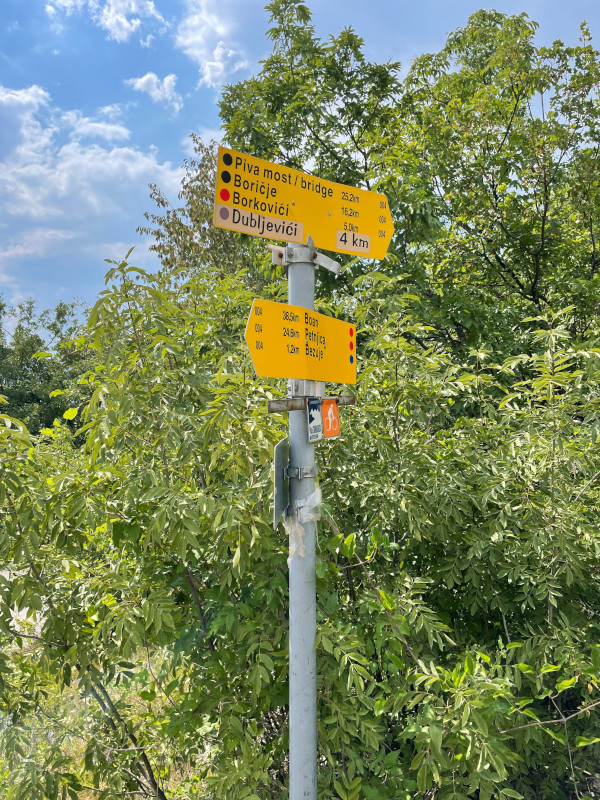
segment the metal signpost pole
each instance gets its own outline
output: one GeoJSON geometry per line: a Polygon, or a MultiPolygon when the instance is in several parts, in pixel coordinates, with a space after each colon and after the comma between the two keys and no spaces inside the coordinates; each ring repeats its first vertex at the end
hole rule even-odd
{"type": "MultiPolygon", "coordinates": [[[[289,587],[289,741],[290,763],[289,768],[290,800],[316,800],[317,766],[316,654],[315,649],[316,625],[316,577],[315,546],[316,522],[311,520],[296,520],[301,527],[290,538],[289,587]]],[[[289,411],[289,443],[290,509],[294,515],[303,508],[315,489],[315,445],[308,442],[307,427],[307,410],[289,411]]],[[[290,304],[314,310],[314,276],[313,249],[307,246],[288,247],[290,255],[288,270],[288,295],[290,304]]],[[[314,382],[302,381],[290,381],[290,396],[308,395],[314,382]]]]}

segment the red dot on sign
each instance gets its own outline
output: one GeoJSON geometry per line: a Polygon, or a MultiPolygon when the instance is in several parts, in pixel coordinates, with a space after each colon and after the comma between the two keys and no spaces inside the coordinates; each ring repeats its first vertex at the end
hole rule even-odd
{"type": "Polygon", "coordinates": [[[350,328],[349,331],[350,336],[353,336],[354,334],[353,328],[350,328]]]}
{"type": "Polygon", "coordinates": [[[230,192],[226,189],[222,189],[220,192],[220,198],[225,202],[229,200],[230,198],[230,192]]]}
{"type": "Polygon", "coordinates": [[[353,342],[350,342],[350,350],[353,350],[354,344],[353,342]]]}

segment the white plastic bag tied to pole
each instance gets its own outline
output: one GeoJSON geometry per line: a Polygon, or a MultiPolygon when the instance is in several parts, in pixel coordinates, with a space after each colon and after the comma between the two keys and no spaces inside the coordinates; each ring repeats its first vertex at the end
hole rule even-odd
{"type": "Polygon", "coordinates": [[[318,488],[306,498],[295,501],[291,516],[287,517],[284,521],[284,528],[289,537],[289,556],[287,562],[289,567],[291,563],[293,556],[297,554],[301,558],[305,557],[304,536],[304,530],[303,523],[310,522],[317,522],[320,518],[319,507],[322,500],[322,491],[318,488]]]}

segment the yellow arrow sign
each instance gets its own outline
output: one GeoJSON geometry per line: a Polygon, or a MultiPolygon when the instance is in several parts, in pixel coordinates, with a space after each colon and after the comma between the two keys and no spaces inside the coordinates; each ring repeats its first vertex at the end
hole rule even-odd
{"type": "Polygon", "coordinates": [[[382,259],[387,251],[394,229],[386,195],[368,191],[321,179],[288,167],[282,166],[232,150],[220,147],[215,199],[214,224],[219,227],[277,240],[305,244],[310,234],[316,246],[332,251],[382,259]]]}
{"type": "Polygon", "coordinates": [[[254,298],[245,333],[245,337],[257,375],[261,377],[290,378],[356,384],[356,331],[353,325],[301,307],[254,298]]]}

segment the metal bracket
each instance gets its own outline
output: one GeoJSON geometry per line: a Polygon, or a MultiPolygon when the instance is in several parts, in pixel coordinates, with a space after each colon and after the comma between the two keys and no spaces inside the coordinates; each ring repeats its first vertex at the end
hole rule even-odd
{"type": "Polygon", "coordinates": [[[316,466],[305,466],[293,467],[289,466],[284,469],[284,476],[287,478],[295,478],[299,479],[308,478],[316,478],[318,473],[316,466]]]}
{"type": "Polygon", "coordinates": [[[272,265],[287,266],[293,263],[311,261],[317,267],[322,267],[332,272],[337,276],[340,272],[341,266],[338,262],[320,253],[315,250],[314,243],[311,236],[309,236],[306,245],[288,245],[284,247],[268,244],[267,247],[271,252],[271,261],[272,265]],[[308,258],[306,251],[308,249],[308,258]]]}
{"type": "Polygon", "coordinates": [[[285,259],[285,247],[277,246],[278,245],[267,244],[266,246],[271,252],[271,264],[277,266],[287,266],[287,263],[285,259]]]}
{"type": "Polygon", "coordinates": [[[289,440],[287,437],[276,444],[274,450],[273,473],[273,528],[276,529],[281,517],[286,515],[290,500],[289,491],[289,481],[285,473],[289,464],[289,440]]]}
{"type": "Polygon", "coordinates": [[[311,397],[320,396],[325,394],[325,382],[321,381],[306,380],[300,379],[290,379],[288,382],[288,397],[292,398],[305,397],[311,397]]]}
{"type": "Polygon", "coordinates": [[[300,411],[306,409],[308,397],[290,397],[278,399],[268,401],[268,413],[274,413],[296,411],[300,411]]]}
{"type": "Polygon", "coordinates": [[[336,261],[321,253],[315,253],[313,260],[316,266],[319,266],[328,270],[333,273],[337,277],[339,274],[341,269],[341,265],[336,261]]]}
{"type": "MultiPolygon", "coordinates": [[[[271,400],[268,401],[268,413],[276,413],[302,410],[306,408],[308,398],[305,396],[297,396],[271,400]]],[[[343,406],[355,405],[356,401],[356,397],[351,395],[347,396],[332,396],[331,398],[325,397],[324,392],[319,395],[314,395],[322,399],[335,399],[338,405],[343,406]]]]}

